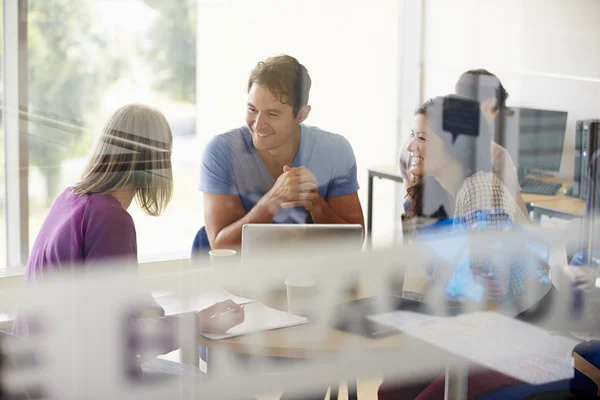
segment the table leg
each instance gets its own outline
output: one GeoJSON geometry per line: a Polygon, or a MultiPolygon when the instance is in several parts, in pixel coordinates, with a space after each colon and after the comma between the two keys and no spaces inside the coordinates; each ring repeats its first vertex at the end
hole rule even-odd
{"type": "Polygon", "coordinates": [[[339,385],[332,385],[330,388],[330,400],[338,400],[338,397],[339,385]]]}
{"type": "Polygon", "coordinates": [[[535,209],[533,211],[533,221],[536,223],[541,223],[541,221],[542,213],[541,213],[535,209]]]}
{"type": "Polygon", "coordinates": [[[367,216],[367,243],[370,248],[372,232],[373,218],[373,184],[374,176],[369,172],[368,181],[368,193],[367,216]]]}
{"type": "Polygon", "coordinates": [[[468,372],[468,368],[460,366],[452,367],[447,366],[445,374],[445,387],[444,400],[463,400],[467,399],[468,372]]]}
{"type": "MultiPolygon", "coordinates": [[[[357,383],[358,382],[350,380],[352,381],[348,381],[347,385],[348,389],[348,400],[356,400],[358,399],[357,394],[357,383]]],[[[339,394],[338,395],[339,389],[339,384],[337,385],[332,385],[330,388],[330,400],[338,400],[339,394]]]]}
{"type": "Polygon", "coordinates": [[[357,390],[357,381],[355,380],[351,380],[347,382],[348,392],[348,400],[356,400],[358,399],[357,390]]]}
{"type": "Polygon", "coordinates": [[[196,342],[196,330],[197,324],[195,316],[192,312],[191,314],[185,316],[182,320],[182,328],[192,333],[191,337],[194,338],[190,341],[189,339],[183,341],[181,345],[180,352],[180,363],[187,364],[199,368],[199,362],[200,356],[199,347],[196,342]]]}
{"type": "Polygon", "coordinates": [[[213,362],[215,358],[214,353],[207,348],[204,355],[205,357],[204,362],[205,360],[206,366],[206,373],[208,376],[212,366],[212,370],[214,371],[216,366],[216,362],[213,362]]]}

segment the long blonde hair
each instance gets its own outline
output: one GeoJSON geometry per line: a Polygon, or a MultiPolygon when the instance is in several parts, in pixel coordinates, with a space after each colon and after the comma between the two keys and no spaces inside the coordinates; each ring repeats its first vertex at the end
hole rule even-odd
{"type": "Polygon", "coordinates": [[[136,104],[130,104],[122,107],[113,113],[105,125],[80,181],[72,188],[76,194],[103,193],[123,188],[131,188],[136,190],[136,202],[148,215],[157,216],[163,212],[171,198],[173,189],[171,158],[173,140],[170,126],[162,113],[148,106],[136,104]]]}

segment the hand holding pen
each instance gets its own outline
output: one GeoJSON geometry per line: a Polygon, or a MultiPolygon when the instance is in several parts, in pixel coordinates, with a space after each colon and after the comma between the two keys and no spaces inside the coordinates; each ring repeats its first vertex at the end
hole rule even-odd
{"type": "Polygon", "coordinates": [[[236,303],[231,300],[226,300],[215,304],[203,310],[197,312],[199,326],[201,331],[207,333],[222,333],[243,322],[245,317],[244,306],[236,303]]]}

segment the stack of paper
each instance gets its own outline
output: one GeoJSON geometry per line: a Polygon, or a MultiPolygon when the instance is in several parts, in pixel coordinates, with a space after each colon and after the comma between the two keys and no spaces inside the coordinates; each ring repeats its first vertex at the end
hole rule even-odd
{"type": "Polygon", "coordinates": [[[370,317],[374,321],[397,329],[478,364],[532,384],[539,384],[566,379],[573,378],[573,368],[571,364],[572,350],[578,342],[566,337],[554,335],[540,328],[497,313],[479,312],[434,320],[429,316],[416,317],[407,312],[399,311],[370,317]]]}
{"type": "Polygon", "coordinates": [[[216,334],[200,333],[204,336],[210,339],[223,339],[253,333],[298,325],[307,323],[308,319],[268,307],[257,301],[250,299],[236,296],[223,290],[205,293],[204,295],[191,297],[187,301],[183,301],[178,297],[166,294],[155,294],[155,301],[164,308],[167,315],[178,314],[191,311],[202,310],[216,303],[231,299],[236,303],[244,305],[245,318],[243,323],[236,326],[222,334],[216,334]]]}

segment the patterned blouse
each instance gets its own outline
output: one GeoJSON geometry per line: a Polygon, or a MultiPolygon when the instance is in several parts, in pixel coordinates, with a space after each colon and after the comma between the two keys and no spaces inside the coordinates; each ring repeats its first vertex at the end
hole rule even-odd
{"type": "Polygon", "coordinates": [[[491,172],[477,172],[465,180],[460,189],[457,196],[454,216],[465,217],[467,226],[475,226],[473,218],[476,212],[490,212],[493,210],[500,210],[509,217],[513,223],[522,224],[527,224],[529,221],[528,217],[524,215],[507,188],[497,175],[491,172]]]}

